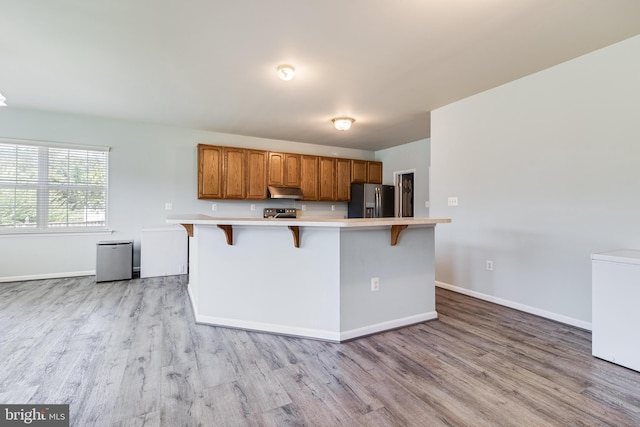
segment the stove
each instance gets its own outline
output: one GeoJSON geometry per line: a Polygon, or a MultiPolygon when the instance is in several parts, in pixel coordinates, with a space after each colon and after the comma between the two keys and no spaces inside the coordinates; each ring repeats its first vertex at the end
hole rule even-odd
{"type": "Polygon", "coordinates": [[[297,218],[297,209],[293,208],[264,208],[263,213],[263,218],[297,218]]]}

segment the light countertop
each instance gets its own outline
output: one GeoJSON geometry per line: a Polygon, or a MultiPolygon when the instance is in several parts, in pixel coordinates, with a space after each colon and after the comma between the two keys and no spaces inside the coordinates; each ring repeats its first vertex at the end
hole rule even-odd
{"type": "Polygon", "coordinates": [[[260,226],[289,226],[312,227],[338,227],[342,228],[355,227],[379,227],[401,225],[414,225],[418,226],[433,225],[444,223],[450,223],[452,219],[444,218],[351,218],[347,219],[333,218],[251,218],[229,217],[216,217],[200,214],[184,214],[180,215],[171,215],[167,217],[167,223],[174,224],[215,225],[260,226]]]}

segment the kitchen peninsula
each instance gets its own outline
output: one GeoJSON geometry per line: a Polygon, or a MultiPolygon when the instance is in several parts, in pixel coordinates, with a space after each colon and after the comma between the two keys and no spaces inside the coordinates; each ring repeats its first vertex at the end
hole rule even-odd
{"type": "Polygon", "coordinates": [[[435,309],[434,242],[435,224],[448,223],[450,219],[416,218],[339,219],[289,219],[221,218],[195,214],[169,216],[167,223],[184,225],[189,235],[189,293],[196,320],[200,323],[320,339],[339,342],[382,331],[437,318],[435,309]]]}

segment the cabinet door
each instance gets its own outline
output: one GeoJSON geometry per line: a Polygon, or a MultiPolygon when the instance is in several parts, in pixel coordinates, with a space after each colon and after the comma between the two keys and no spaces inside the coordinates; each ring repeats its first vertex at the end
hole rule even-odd
{"type": "Polygon", "coordinates": [[[336,200],[336,158],[320,157],[319,160],[319,200],[330,201],[336,200]]]}
{"type": "Polygon", "coordinates": [[[303,200],[313,201],[318,199],[318,156],[313,156],[301,155],[301,182],[300,186],[304,196],[303,200]]]}
{"type": "Polygon", "coordinates": [[[223,174],[225,178],[223,185],[223,195],[225,199],[244,199],[246,194],[245,187],[245,150],[231,147],[224,147],[224,155],[223,174]]]}
{"type": "Polygon", "coordinates": [[[336,199],[339,201],[350,201],[351,172],[351,161],[347,159],[336,159],[336,199]]]}
{"type": "Polygon", "coordinates": [[[199,144],[198,147],[198,199],[220,199],[223,197],[222,186],[222,147],[199,144]]]}
{"type": "Polygon", "coordinates": [[[299,154],[295,154],[285,153],[284,158],[284,185],[291,187],[300,187],[301,183],[301,157],[299,154]]]}
{"type": "Polygon", "coordinates": [[[285,155],[283,153],[269,152],[268,173],[268,185],[284,186],[285,155]]]}
{"type": "Polygon", "coordinates": [[[382,184],[382,162],[374,162],[370,161],[368,164],[368,175],[367,182],[372,183],[378,184],[382,184]]]}
{"type": "Polygon", "coordinates": [[[368,162],[363,160],[351,160],[351,182],[358,183],[367,183],[367,176],[368,162]]]}
{"type": "Polygon", "coordinates": [[[246,199],[267,199],[267,152],[260,150],[246,150],[246,163],[247,167],[246,184],[246,199]]]}

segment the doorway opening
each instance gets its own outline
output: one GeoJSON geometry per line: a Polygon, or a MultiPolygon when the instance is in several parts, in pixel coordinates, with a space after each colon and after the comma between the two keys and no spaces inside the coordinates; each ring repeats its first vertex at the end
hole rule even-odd
{"type": "Polygon", "coordinates": [[[414,181],[415,169],[411,170],[394,172],[394,181],[396,189],[396,212],[398,217],[414,217],[414,181]]]}

